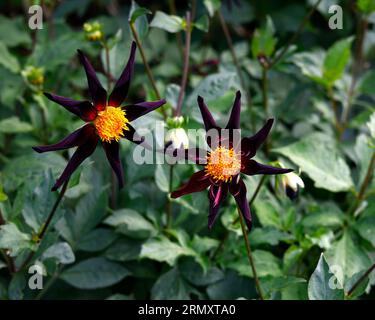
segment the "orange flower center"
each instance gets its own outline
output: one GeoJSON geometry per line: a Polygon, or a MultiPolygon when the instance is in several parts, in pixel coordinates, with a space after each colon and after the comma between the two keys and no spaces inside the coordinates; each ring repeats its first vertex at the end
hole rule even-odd
{"type": "Polygon", "coordinates": [[[120,108],[110,107],[112,106],[107,106],[105,110],[99,112],[97,116],[93,122],[98,134],[102,141],[109,142],[113,140],[119,141],[119,140],[123,135],[123,130],[129,130],[126,124],[130,122],[126,117],[125,111],[120,108]]]}
{"type": "Polygon", "coordinates": [[[241,161],[239,155],[234,152],[233,148],[218,147],[207,156],[207,164],[205,168],[206,174],[211,176],[215,181],[221,181],[226,182],[231,181],[233,176],[237,175],[240,171],[241,167],[241,161]]]}

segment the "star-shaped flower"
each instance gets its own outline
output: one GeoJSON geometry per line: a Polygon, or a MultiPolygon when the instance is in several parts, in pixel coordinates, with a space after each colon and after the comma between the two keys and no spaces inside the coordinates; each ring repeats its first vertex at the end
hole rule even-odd
{"type": "Polygon", "coordinates": [[[263,127],[253,137],[246,137],[242,139],[237,144],[235,137],[234,130],[240,129],[241,92],[237,91],[230,117],[225,129],[230,132],[225,139],[222,129],[218,127],[214,119],[208,109],[202,97],[198,96],[198,103],[204,123],[207,132],[217,131],[215,140],[208,133],[207,138],[207,142],[211,149],[211,151],[199,149],[189,149],[185,150],[185,158],[191,160],[200,165],[204,165],[204,169],[193,174],[189,181],[171,194],[171,198],[177,198],[184,195],[204,190],[209,188],[208,196],[210,204],[208,220],[208,227],[211,229],[217,217],[220,206],[229,192],[233,195],[250,231],[252,225],[252,221],[250,209],[248,201],[246,197],[246,186],[240,176],[241,173],[248,175],[267,174],[282,174],[294,171],[290,169],[279,168],[262,164],[252,159],[269,134],[273,123],[273,119],[269,119],[263,127]]]}
{"type": "Polygon", "coordinates": [[[63,183],[67,181],[80,164],[95,151],[95,150],[100,139],[109,162],[118,179],[119,187],[123,188],[123,169],[120,162],[119,151],[119,142],[120,138],[125,138],[138,144],[142,143],[143,139],[139,137],[130,122],[156,109],[164,104],[166,100],[162,100],[151,102],[142,102],[125,106],[121,106],[127,95],[129,88],[133,72],[136,48],[136,43],[133,42],[131,48],[129,59],[126,66],[115,85],[114,88],[109,96],[99,81],[95,72],[87,57],[78,49],[79,58],[85,70],[92,101],[79,101],[49,93],[45,93],[46,97],[55,102],[82,119],[86,124],[72,133],[56,144],[44,146],[33,147],[34,150],[40,153],[68,149],[68,148],[77,147],[77,149],[68,163],[65,169],[52,188],[53,191],[57,190],[63,183]]]}

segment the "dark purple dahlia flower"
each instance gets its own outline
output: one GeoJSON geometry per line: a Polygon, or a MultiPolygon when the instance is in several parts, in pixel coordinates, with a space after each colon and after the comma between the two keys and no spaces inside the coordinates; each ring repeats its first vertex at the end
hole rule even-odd
{"type": "Polygon", "coordinates": [[[256,152],[266,139],[269,133],[273,123],[273,119],[269,119],[263,127],[253,137],[246,137],[237,142],[234,140],[235,130],[240,129],[241,92],[237,91],[229,120],[226,126],[227,137],[224,137],[223,130],[217,126],[202,97],[198,96],[198,103],[207,133],[217,131],[216,138],[212,138],[212,135],[207,134],[206,138],[211,150],[210,152],[199,149],[189,149],[185,150],[185,158],[191,160],[200,165],[204,165],[204,169],[193,174],[189,181],[171,194],[171,198],[177,198],[181,196],[209,188],[208,194],[210,205],[208,220],[208,227],[212,228],[217,216],[221,204],[229,192],[233,195],[250,231],[252,225],[252,221],[250,209],[248,201],[246,197],[246,187],[240,176],[240,172],[247,175],[268,174],[282,174],[294,171],[290,169],[279,168],[259,163],[251,158],[255,156],[256,152]]]}
{"type": "Polygon", "coordinates": [[[64,97],[49,93],[44,93],[47,98],[59,104],[82,119],[86,124],[66,137],[58,143],[52,145],[32,147],[34,150],[40,153],[78,147],[61,175],[51,190],[55,191],[65,182],[66,182],[81,163],[94,152],[100,139],[108,160],[118,179],[119,187],[123,188],[123,170],[120,162],[119,151],[119,139],[122,137],[138,144],[143,141],[137,134],[130,122],[156,109],[164,104],[166,100],[162,100],[151,102],[142,102],[130,105],[121,106],[127,95],[133,73],[136,48],[136,44],[134,41],[131,47],[130,56],[126,66],[115,85],[114,88],[109,96],[99,81],[95,72],[91,64],[85,55],[78,49],[79,58],[85,70],[87,78],[89,90],[91,94],[92,102],[86,100],[82,101],[77,101],[64,97]]]}

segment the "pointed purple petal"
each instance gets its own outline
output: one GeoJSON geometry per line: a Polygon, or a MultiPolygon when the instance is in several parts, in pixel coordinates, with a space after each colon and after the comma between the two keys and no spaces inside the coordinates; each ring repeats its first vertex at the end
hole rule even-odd
{"type": "Polygon", "coordinates": [[[158,108],[167,102],[166,101],[165,99],[162,99],[162,100],[150,102],[145,102],[137,103],[133,105],[129,105],[122,107],[126,114],[126,118],[130,121],[132,121],[158,108]]]}
{"type": "Polygon", "coordinates": [[[117,177],[120,190],[124,185],[123,170],[120,159],[119,150],[119,143],[115,141],[110,142],[112,143],[103,142],[103,147],[105,151],[108,160],[111,166],[117,177]]]}
{"type": "Polygon", "coordinates": [[[256,134],[251,137],[247,138],[243,138],[241,142],[241,149],[244,154],[250,157],[250,158],[254,156],[259,147],[263,144],[267,137],[272,127],[274,120],[275,119],[268,119],[266,123],[256,134]]]}
{"type": "Polygon", "coordinates": [[[33,147],[34,150],[39,153],[47,152],[52,151],[62,150],[74,147],[81,145],[87,140],[90,135],[95,135],[95,130],[94,126],[90,124],[86,124],[86,125],[80,128],[69,135],[63,139],[59,142],[55,144],[43,146],[39,146],[33,147]]]}
{"type": "Polygon", "coordinates": [[[242,158],[241,161],[242,166],[241,171],[243,173],[249,175],[265,174],[268,175],[279,174],[283,174],[294,171],[292,170],[294,169],[287,169],[275,167],[267,165],[261,164],[254,160],[250,160],[242,158]]]}
{"type": "Polygon", "coordinates": [[[238,183],[233,180],[229,188],[232,195],[233,195],[235,199],[239,209],[246,223],[249,230],[250,231],[252,227],[252,220],[251,213],[248,201],[246,196],[247,190],[246,192],[246,187],[242,179],[239,179],[238,183]]]}
{"type": "Polygon", "coordinates": [[[239,129],[240,127],[240,121],[241,101],[241,92],[237,90],[235,100],[232,108],[230,117],[226,126],[226,129],[239,129]]]}
{"type": "Polygon", "coordinates": [[[80,164],[94,152],[98,142],[99,138],[97,135],[91,135],[88,139],[84,144],[79,146],[68,163],[62,174],[56,182],[51,191],[55,191],[66,181],[67,181],[80,164]]]}
{"type": "Polygon", "coordinates": [[[131,47],[130,55],[126,66],[121,75],[116,83],[114,88],[112,92],[109,97],[108,105],[115,107],[118,107],[125,99],[127,95],[131,80],[132,75],[133,73],[135,56],[136,48],[136,44],[133,40],[131,47]]]}
{"type": "Polygon", "coordinates": [[[219,186],[215,185],[211,185],[209,192],[209,198],[210,202],[208,220],[208,227],[210,230],[213,226],[217,218],[221,203],[226,198],[228,191],[228,185],[226,184],[220,184],[219,186]]]}
{"type": "Polygon", "coordinates": [[[171,193],[171,197],[173,198],[177,198],[182,196],[188,194],[201,191],[207,188],[211,183],[209,178],[206,174],[204,170],[202,170],[197,172],[192,175],[187,183],[183,185],[177,190],[171,193]]]}
{"type": "Polygon", "coordinates": [[[97,114],[97,111],[89,101],[78,101],[65,97],[49,93],[44,93],[45,96],[50,100],[62,106],[69,111],[74,114],[78,116],[84,121],[88,122],[92,121],[96,118],[97,114]]]}
{"type": "Polygon", "coordinates": [[[204,123],[206,131],[211,130],[209,129],[217,128],[216,122],[215,121],[212,116],[212,115],[208,109],[207,105],[205,104],[204,99],[200,96],[199,95],[197,99],[198,103],[198,107],[199,106],[204,123]]]}
{"type": "Polygon", "coordinates": [[[96,109],[100,111],[104,110],[107,104],[107,92],[102,86],[98,79],[95,71],[88,59],[81,50],[77,50],[78,52],[79,58],[81,62],[84,67],[86,74],[90,93],[91,93],[92,100],[96,109]]]}

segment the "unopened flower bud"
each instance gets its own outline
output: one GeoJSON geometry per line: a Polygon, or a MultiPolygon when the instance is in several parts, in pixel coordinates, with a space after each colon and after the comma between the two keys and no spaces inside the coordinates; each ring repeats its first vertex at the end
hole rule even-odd
{"type": "Polygon", "coordinates": [[[89,41],[98,41],[102,40],[104,35],[102,29],[102,25],[98,22],[94,22],[92,23],[85,23],[83,26],[83,27],[85,34],[85,38],[89,41]]]}
{"type": "Polygon", "coordinates": [[[165,144],[169,146],[172,146],[173,149],[177,149],[181,148],[186,149],[189,147],[189,139],[186,132],[183,128],[171,128],[167,133],[165,137],[165,144]]]}
{"type": "Polygon", "coordinates": [[[43,85],[44,81],[44,70],[45,69],[32,66],[27,66],[22,72],[23,77],[31,84],[37,86],[39,86],[43,85]]]}
{"type": "Polygon", "coordinates": [[[295,199],[298,195],[299,189],[304,187],[305,186],[303,180],[296,173],[292,172],[282,175],[281,178],[282,184],[286,193],[286,194],[291,200],[295,199]]]}

